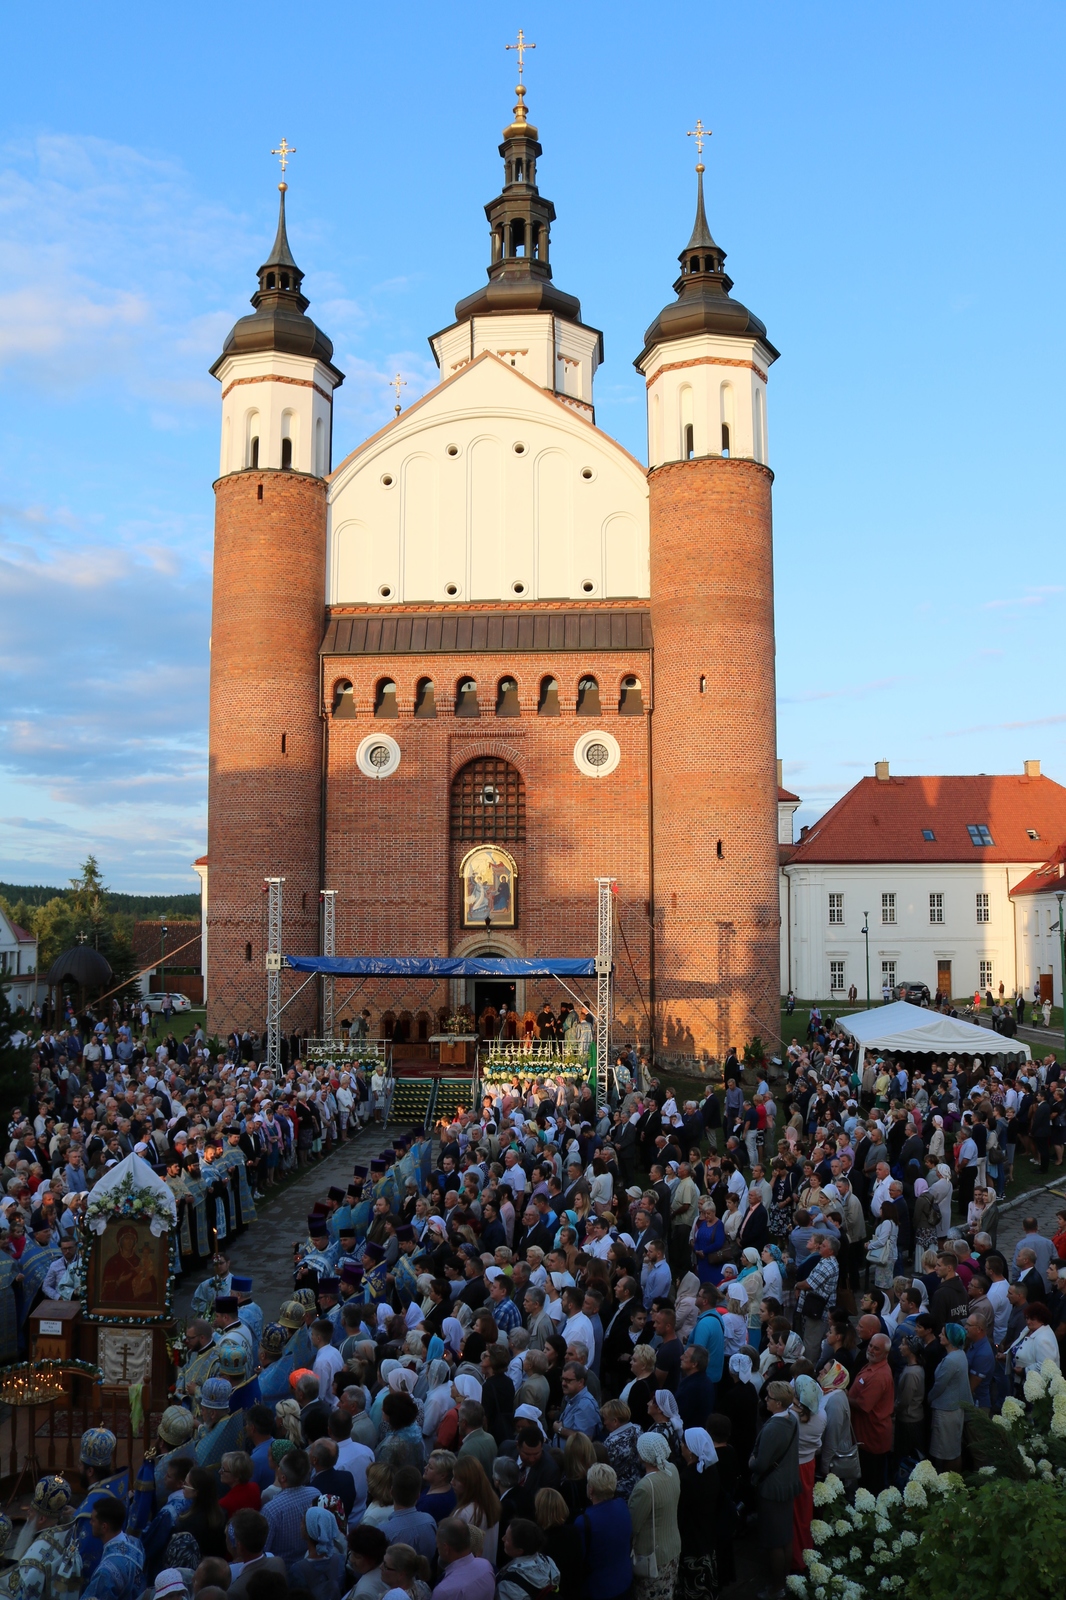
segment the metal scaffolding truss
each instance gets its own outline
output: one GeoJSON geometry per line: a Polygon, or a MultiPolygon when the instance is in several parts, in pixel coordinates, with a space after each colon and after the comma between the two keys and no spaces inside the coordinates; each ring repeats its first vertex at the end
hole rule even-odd
{"type": "MultiPolygon", "coordinates": [[[[336,930],[336,890],[322,890],[321,897],[323,908],[323,956],[332,956],[336,954],[335,940],[336,930]]],[[[322,1037],[328,1040],[333,1039],[335,1030],[334,1018],[335,978],[330,974],[322,974],[322,1037]]]]}
{"type": "Polygon", "coordinates": [[[596,1047],[597,1108],[604,1109],[607,1098],[607,1076],[609,1063],[613,950],[614,878],[602,877],[596,880],[598,891],[598,931],[596,965],[597,983],[596,1047]]]}
{"type": "Polygon", "coordinates": [[[266,1066],[277,1076],[281,1069],[280,1046],[281,1027],[280,1023],[281,997],[283,887],[285,878],[272,876],[264,881],[268,899],[267,912],[267,934],[265,959],[267,982],[267,1035],[266,1066]]]}

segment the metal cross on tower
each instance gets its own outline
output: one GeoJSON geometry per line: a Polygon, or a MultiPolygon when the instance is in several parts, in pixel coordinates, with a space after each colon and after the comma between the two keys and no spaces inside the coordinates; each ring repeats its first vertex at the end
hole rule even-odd
{"type": "Polygon", "coordinates": [[[613,901],[615,878],[601,877],[596,880],[598,888],[598,934],[596,964],[597,984],[597,1028],[596,1035],[597,1109],[604,1109],[607,1098],[607,1075],[610,1044],[611,988],[613,957],[613,901]]]}
{"type": "Polygon", "coordinates": [[[517,42],[505,45],[505,49],[517,51],[518,69],[519,82],[523,80],[524,63],[524,52],[537,48],[536,44],[525,40],[523,28],[519,28],[517,42]]]}
{"type": "Polygon", "coordinates": [[[697,118],[695,128],[688,131],[686,136],[696,138],[697,144],[698,161],[702,162],[703,145],[705,140],[712,136],[712,130],[704,128],[701,118],[697,118]]]}
{"type": "Polygon", "coordinates": [[[395,413],[397,417],[400,415],[402,408],[400,396],[400,389],[407,386],[407,380],[404,380],[398,371],[390,382],[390,386],[394,388],[396,395],[396,402],[394,408],[395,413]]]}
{"type": "Polygon", "coordinates": [[[272,877],[264,880],[268,898],[265,966],[267,977],[267,1005],[266,1028],[267,1034],[266,1067],[278,1078],[281,1070],[280,1047],[280,1033],[282,945],[283,877],[272,877]]]}
{"type": "MultiPolygon", "coordinates": [[[[336,954],[335,945],[335,913],[336,891],[325,890],[320,893],[323,907],[323,956],[332,956],[336,954]]],[[[322,1028],[323,1038],[330,1039],[334,1038],[334,1018],[335,978],[330,974],[323,974],[322,985],[322,1028]]]]}
{"type": "Polygon", "coordinates": [[[283,180],[288,165],[289,159],[293,154],[297,153],[295,148],[288,145],[285,137],[283,135],[278,148],[272,150],[270,154],[279,156],[283,180]]]}

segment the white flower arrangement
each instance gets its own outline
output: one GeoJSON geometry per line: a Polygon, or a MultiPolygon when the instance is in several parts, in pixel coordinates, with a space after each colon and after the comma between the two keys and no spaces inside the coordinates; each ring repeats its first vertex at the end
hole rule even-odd
{"type": "Polygon", "coordinates": [[[830,1473],[824,1480],[817,1480],[814,1485],[813,1496],[814,1507],[821,1507],[829,1505],[843,1494],[844,1488],[842,1481],[834,1474],[830,1473]]]}
{"type": "Polygon", "coordinates": [[[94,1189],[89,1195],[85,1211],[86,1222],[93,1233],[102,1234],[109,1221],[117,1218],[150,1221],[152,1233],[157,1236],[169,1230],[174,1223],[174,1201],[168,1190],[161,1192],[154,1189],[136,1187],[132,1174],[128,1174],[119,1185],[101,1190],[94,1189]]]}
{"type": "Polygon", "coordinates": [[[1011,1426],[1015,1422],[1024,1419],[1025,1413],[1025,1406],[1015,1398],[1009,1397],[1004,1400],[1001,1410],[1002,1417],[1006,1420],[1007,1425],[1011,1426]]]}
{"type": "Polygon", "coordinates": [[[900,1543],[903,1548],[911,1548],[918,1544],[918,1536],[912,1529],[903,1529],[900,1535],[900,1543]]]}
{"type": "Polygon", "coordinates": [[[852,1530],[850,1525],[845,1519],[841,1518],[836,1521],[834,1525],[834,1531],[838,1536],[845,1537],[849,1536],[852,1530]]]}
{"type": "Polygon", "coordinates": [[[936,1480],[938,1475],[936,1469],[928,1459],[923,1459],[915,1466],[910,1475],[908,1482],[926,1485],[936,1480]]]}
{"type": "Polygon", "coordinates": [[[892,1486],[884,1489],[877,1496],[876,1502],[879,1510],[885,1515],[889,1509],[902,1503],[902,1495],[896,1487],[892,1486]]]}
{"type": "Polygon", "coordinates": [[[876,1512],[876,1500],[873,1494],[864,1487],[860,1487],[855,1493],[854,1504],[856,1510],[861,1513],[876,1512]]]}
{"type": "Polygon", "coordinates": [[[912,1475],[903,1492],[904,1503],[910,1510],[925,1510],[928,1506],[928,1499],[925,1489],[921,1483],[915,1480],[912,1475]]]}
{"type": "Polygon", "coordinates": [[[819,1519],[813,1519],[810,1525],[810,1535],[816,1547],[824,1543],[833,1536],[833,1529],[830,1524],[819,1519]]]}

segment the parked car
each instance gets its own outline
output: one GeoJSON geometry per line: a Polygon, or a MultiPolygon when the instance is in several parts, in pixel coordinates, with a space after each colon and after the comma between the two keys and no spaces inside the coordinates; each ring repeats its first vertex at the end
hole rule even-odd
{"type": "Polygon", "coordinates": [[[191,1000],[185,994],[173,992],[154,992],[147,996],[145,1002],[149,1011],[156,1012],[163,1012],[167,1001],[169,1001],[171,1010],[176,1013],[181,1012],[186,1012],[192,1009],[191,1000]]]}
{"type": "Polygon", "coordinates": [[[895,999],[905,1001],[917,1005],[929,1005],[931,998],[931,993],[928,985],[923,982],[901,982],[896,985],[893,994],[895,999]]]}

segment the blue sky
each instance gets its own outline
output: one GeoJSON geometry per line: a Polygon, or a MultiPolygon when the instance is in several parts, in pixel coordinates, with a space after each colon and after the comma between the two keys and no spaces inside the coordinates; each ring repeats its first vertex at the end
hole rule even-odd
{"type": "Polygon", "coordinates": [[[176,12],[105,3],[8,15],[0,72],[0,660],[0,877],[62,882],[91,848],[116,889],[196,888],[188,864],[205,846],[207,647],[219,393],[206,370],[251,293],[275,225],[277,168],[269,153],[283,133],[298,150],[290,171],[290,236],[316,316],[348,378],[337,400],[336,458],[389,418],[397,366],[413,400],[436,375],[425,338],[482,279],[489,251],[482,206],[500,187],[496,144],[513,102],[514,60],[502,48],[521,23],[538,48],[528,57],[529,106],[545,147],[539,182],[555,203],[554,276],[605,334],[606,363],[597,380],[597,422],[644,458],[643,384],[631,366],[645,327],[667,299],[693,211],[692,127],[698,114],[715,132],[706,153],[709,215],[741,298],[763,319],[783,357],[771,373],[770,438],[775,490],[780,755],[809,822],[883,756],[896,772],[1017,771],[1028,756],[1066,783],[1066,704],[1061,690],[1066,591],[1061,514],[1064,8],[1048,4],[748,4],[684,11],[621,3],[494,5],[226,3],[175,25],[176,12]]]}

